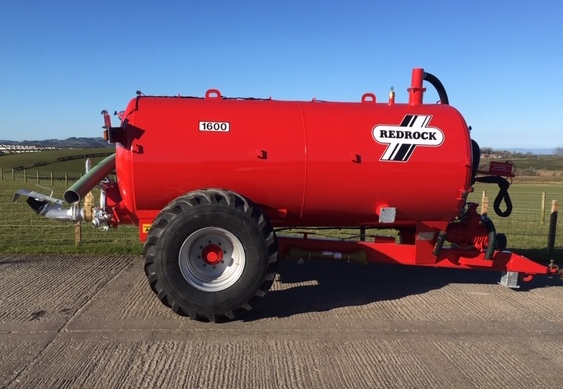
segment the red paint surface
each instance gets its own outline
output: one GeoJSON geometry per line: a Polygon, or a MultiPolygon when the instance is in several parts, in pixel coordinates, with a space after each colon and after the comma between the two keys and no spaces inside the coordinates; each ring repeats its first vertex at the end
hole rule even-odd
{"type": "Polygon", "coordinates": [[[376,103],[370,99],[355,103],[258,100],[223,100],[215,89],[204,98],[154,97],[140,97],[131,101],[126,109],[117,150],[117,168],[120,190],[127,209],[141,219],[143,214],[156,214],[173,199],[192,190],[207,188],[220,188],[234,191],[256,202],[270,218],[274,226],[323,226],[378,225],[377,208],[383,204],[396,208],[396,225],[413,225],[422,220],[448,221],[454,218],[463,204],[462,193],[470,189],[471,171],[471,142],[465,121],[456,109],[447,105],[418,103],[418,97],[409,104],[376,103]],[[388,145],[375,141],[372,131],[376,125],[398,126],[407,115],[432,115],[427,126],[440,129],[445,137],[442,144],[436,147],[416,146],[407,162],[380,161],[388,145]],[[199,130],[199,122],[229,122],[230,132],[199,130]]]}

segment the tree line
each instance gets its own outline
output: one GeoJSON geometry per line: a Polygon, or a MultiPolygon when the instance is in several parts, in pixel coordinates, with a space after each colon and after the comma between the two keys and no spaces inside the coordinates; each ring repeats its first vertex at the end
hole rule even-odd
{"type": "MultiPolygon", "coordinates": [[[[538,157],[538,155],[530,151],[526,152],[518,152],[506,150],[498,150],[491,147],[481,147],[481,158],[497,158],[501,159],[506,158],[521,158],[538,157]]],[[[563,147],[558,147],[553,149],[552,156],[563,156],[563,147]]],[[[546,156],[550,154],[544,155],[546,156]]]]}

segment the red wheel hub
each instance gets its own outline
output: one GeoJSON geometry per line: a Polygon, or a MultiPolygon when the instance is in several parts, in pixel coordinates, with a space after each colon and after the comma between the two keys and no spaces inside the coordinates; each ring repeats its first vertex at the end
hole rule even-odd
{"type": "Polygon", "coordinates": [[[220,246],[214,244],[210,244],[203,248],[202,253],[202,258],[206,264],[215,265],[221,262],[223,258],[223,251],[220,246]]]}

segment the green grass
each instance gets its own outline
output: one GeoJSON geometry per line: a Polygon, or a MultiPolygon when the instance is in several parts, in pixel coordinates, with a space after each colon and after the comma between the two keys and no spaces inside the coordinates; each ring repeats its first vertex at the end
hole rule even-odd
{"type": "MultiPolygon", "coordinates": [[[[533,156],[522,158],[511,158],[507,159],[515,164],[516,168],[516,176],[513,181],[516,183],[558,183],[563,184],[563,157],[542,155],[540,156],[533,156]]],[[[487,159],[482,159],[480,165],[481,170],[486,170],[491,160],[487,159]]],[[[495,161],[504,161],[504,159],[494,160],[495,161]]]]}
{"type": "Polygon", "coordinates": [[[553,172],[563,174],[563,157],[551,156],[541,155],[543,156],[535,156],[523,158],[514,158],[510,160],[516,165],[517,169],[517,173],[521,170],[531,169],[538,170],[545,170],[553,172]]]}
{"type": "MultiPolygon", "coordinates": [[[[68,161],[56,162],[59,157],[78,156],[87,154],[106,153],[110,153],[115,150],[111,148],[98,148],[94,149],[74,149],[52,150],[34,153],[14,154],[0,155],[0,168],[3,172],[4,180],[11,179],[12,169],[16,169],[21,166],[30,167],[26,173],[28,178],[35,178],[38,170],[41,176],[48,177],[52,171],[55,177],[63,177],[66,171],[72,177],[78,177],[85,172],[85,164],[86,158],[68,161]],[[48,163],[47,165],[34,168],[34,164],[48,163]]],[[[102,160],[105,157],[93,157],[91,159],[93,166],[102,160]]],[[[15,173],[18,179],[23,179],[23,171],[16,171],[15,173]]]]}
{"type": "MultiPolygon", "coordinates": [[[[479,184],[475,185],[475,191],[470,195],[469,200],[474,202],[481,203],[482,194],[485,190],[489,203],[489,209],[488,216],[493,220],[497,232],[506,234],[508,239],[508,249],[545,263],[551,259],[563,262],[563,215],[558,215],[555,245],[555,252],[551,255],[547,253],[549,227],[552,201],[557,199],[563,206],[563,185],[559,184],[533,183],[520,183],[516,182],[508,189],[513,205],[513,212],[508,218],[503,218],[496,215],[493,209],[493,203],[498,192],[498,187],[494,185],[479,184]],[[542,213],[542,195],[545,191],[545,208],[542,213]]],[[[502,203],[501,209],[506,209],[502,203]]]]}
{"type": "MultiPolygon", "coordinates": [[[[117,228],[106,231],[100,231],[88,223],[82,223],[82,239],[79,245],[75,245],[75,225],[69,222],[58,222],[44,218],[34,213],[22,197],[16,203],[11,203],[14,192],[19,189],[24,188],[50,194],[48,190],[41,188],[37,188],[34,184],[5,180],[0,182],[0,253],[54,253],[77,254],[141,254],[143,245],[138,241],[138,227],[127,225],[122,225],[117,228]]],[[[45,183],[46,188],[54,191],[53,196],[61,199],[66,188],[63,182],[55,182],[54,186],[45,183]]]]}

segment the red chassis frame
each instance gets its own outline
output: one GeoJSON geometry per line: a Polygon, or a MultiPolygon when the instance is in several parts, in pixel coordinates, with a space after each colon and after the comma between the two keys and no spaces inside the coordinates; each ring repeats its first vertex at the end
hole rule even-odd
{"type": "Polygon", "coordinates": [[[561,273],[558,267],[552,263],[544,265],[535,262],[521,255],[506,251],[495,251],[491,259],[485,259],[485,251],[453,247],[442,247],[435,256],[436,239],[428,239],[428,232],[437,231],[433,227],[423,223],[418,223],[415,234],[416,238],[414,244],[395,243],[394,238],[375,238],[374,242],[364,241],[349,241],[309,238],[307,233],[301,238],[278,236],[279,252],[280,256],[295,260],[300,259],[338,259],[356,262],[364,264],[371,263],[381,263],[473,270],[493,270],[502,272],[501,284],[508,287],[517,288],[518,277],[522,275],[522,281],[531,281],[534,275],[544,275],[553,276],[561,273]]]}

